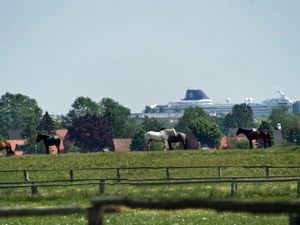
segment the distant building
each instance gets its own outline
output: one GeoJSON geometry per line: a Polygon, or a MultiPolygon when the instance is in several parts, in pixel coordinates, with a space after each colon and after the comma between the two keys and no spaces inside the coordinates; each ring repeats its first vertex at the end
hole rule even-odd
{"type": "Polygon", "coordinates": [[[293,113],[298,114],[300,114],[300,101],[296,101],[295,103],[294,101],[293,108],[293,113]]]}

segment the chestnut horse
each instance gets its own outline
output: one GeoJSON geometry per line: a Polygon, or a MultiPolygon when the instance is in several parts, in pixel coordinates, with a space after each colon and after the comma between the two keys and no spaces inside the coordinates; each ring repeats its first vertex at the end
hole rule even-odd
{"type": "Polygon", "coordinates": [[[270,133],[267,131],[266,130],[262,131],[256,131],[240,128],[237,131],[236,135],[243,134],[246,136],[249,141],[250,147],[251,148],[253,148],[253,145],[252,140],[263,139],[264,144],[264,148],[266,148],[266,146],[267,142],[270,148],[271,146],[271,142],[270,133]]]}
{"type": "Polygon", "coordinates": [[[8,156],[15,155],[14,151],[12,150],[11,145],[8,141],[4,140],[1,140],[0,143],[0,150],[1,150],[5,149],[6,151],[6,156],[8,156]]]}
{"type": "Polygon", "coordinates": [[[55,145],[58,151],[58,154],[60,154],[60,144],[61,140],[59,136],[55,135],[49,136],[51,135],[38,134],[37,137],[36,142],[38,142],[42,140],[43,140],[46,150],[46,154],[50,154],[49,149],[50,146],[54,146],[55,145]]]}

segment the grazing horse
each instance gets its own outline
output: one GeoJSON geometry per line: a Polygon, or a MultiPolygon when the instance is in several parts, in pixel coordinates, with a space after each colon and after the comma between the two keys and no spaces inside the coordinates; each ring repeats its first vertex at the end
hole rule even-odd
{"type": "Polygon", "coordinates": [[[46,154],[49,154],[49,146],[53,146],[55,145],[58,151],[58,154],[60,154],[60,144],[61,140],[59,136],[55,135],[49,136],[51,135],[38,134],[37,137],[36,142],[40,142],[39,141],[43,140],[46,150],[46,154]]]}
{"type": "Polygon", "coordinates": [[[266,148],[266,146],[267,142],[270,148],[271,146],[271,140],[270,135],[268,131],[256,131],[240,128],[237,131],[236,135],[243,134],[246,136],[249,141],[250,147],[251,148],[253,148],[253,145],[252,140],[263,139],[264,144],[264,148],[266,148]]]}
{"type": "Polygon", "coordinates": [[[4,140],[1,140],[0,143],[0,150],[1,150],[5,149],[6,151],[6,156],[8,156],[15,155],[14,151],[12,150],[11,145],[8,141],[4,140]]]}
{"type": "Polygon", "coordinates": [[[162,142],[164,146],[164,150],[167,150],[168,148],[168,137],[171,136],[176,136],[177,134],[174,128],[170,129],[163,129],[158,132],[153,131],[149,131],[144,135],[146,144],[147,145],[147,149],[150,150],[150,144],[152,140],[155,141],[160,141],[162,142]]]}

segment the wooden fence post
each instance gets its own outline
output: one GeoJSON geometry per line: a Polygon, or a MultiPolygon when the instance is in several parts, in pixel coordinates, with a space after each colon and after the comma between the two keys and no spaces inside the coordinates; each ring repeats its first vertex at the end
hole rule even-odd
{"type": "Polygon", "coordinates": [[[74,171],[72,170],[69,171],[70,176],[70,180],[73,181],[74,177],[74,171]]]}
{"type": "Polygon", "coordinates": [[[100,208],[96,206],[93,206],[87,209],[87,213],[88,225],[103,225],[102,220],[104,212],[100,208]]]}
{"type": "Polygon", "coordinates": [[[100,195],[104,194],[105,190],[105,180],[103,179],[101,179],[99,183],[99,189],[100,195]]]}
{"type": "Polygon", "coordinates": [[[170,177],[170,173],[169,168],[166,168],[166,178],[169,179],[170,177]]]}
{"type": "Polygon", "coordinates": [[[297,198],[300,198],[300,180],[297,180],[297,198]]]}
{"type": "Polygon", "coordinates": [[[237,190],[237,183],[236,178],[232,178],[231,184],[231,188],[230,195],[233,196],[236,194],[237,190]]]}
{"type": "Polygon", "coordinates": [[[33,183],[31,187],[31,194],[33,195],[38,194],[38,186],[37,185],[33,183]]]}
{"type": "Polygon", "coordinates": [[[300,225],[300,214],[294,214],[296,215],[291,215],[289,221],[289,225],[300,225]]]}
{"type": "Polygon", "coordinates": [[[28,170],[24,170],[23,172],[24,176],[24,179],[27,183],[29,180],[29,174],[28,170]]]}
{"type": "Polygon", "coordinates": [[[120,170],[121,169],[117,168],[117,178],[119,183],[120,181],[120,176],[121,178],[120,174],[120,170]]]}
{"type": "Polygon", "coordinates": [[[221,167],[219,166],[217,167],[218,173],[218,178],[221,178],[221,167]]]}
{"type": "Polygon", "coordinates": [[[265,172],[266,178],[269,178],[269,166],[266,166],[265,168],[265,172]]]}

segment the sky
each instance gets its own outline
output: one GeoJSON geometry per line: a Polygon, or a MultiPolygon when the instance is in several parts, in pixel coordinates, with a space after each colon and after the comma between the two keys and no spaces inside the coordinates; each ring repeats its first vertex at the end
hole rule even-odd
{"type": "Polygon", "coordinates": [[[275,87],[280,87],[285,94],[292,99],[300,99],[300,0],[135,0],[58,0],[0,0],[0,96],[8,92],[15,94],[20,93],[36,100],[42,109],[52,114],[66,114],[77,97],[81,96],[88,97],[97,102],[106,97],[113,99],[133,112],[142,112],[146,105],[166,103],[182,99],[188,87],[200,88],[215,102],[225,102],[225,97],[230,97],[233,103],[243,103],[245,98],[253,98],[254,102],[260,102],[264,99],[278,97],[275,87]]]}

